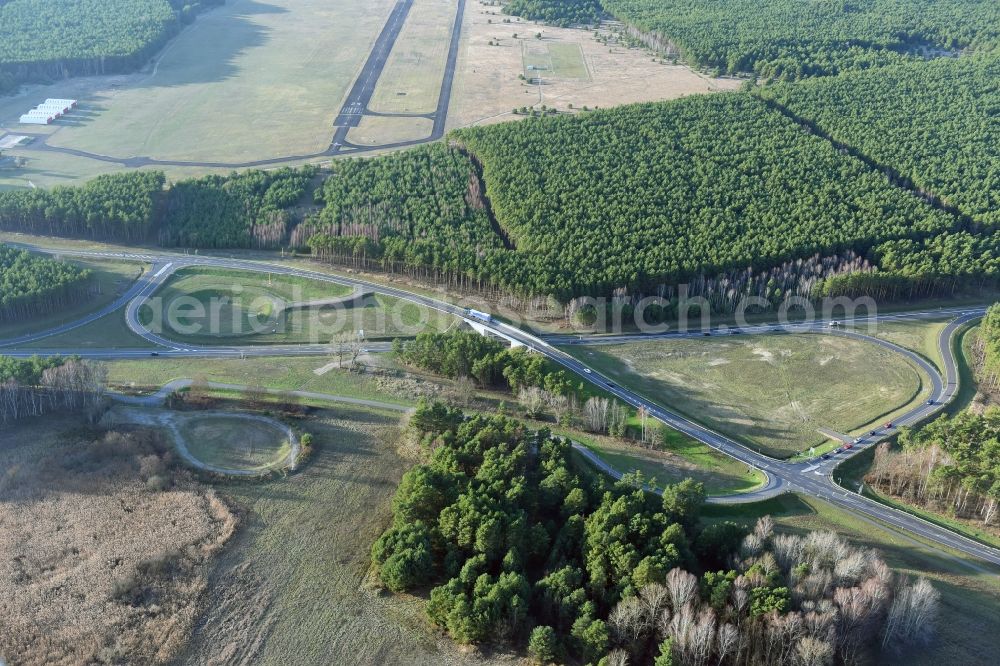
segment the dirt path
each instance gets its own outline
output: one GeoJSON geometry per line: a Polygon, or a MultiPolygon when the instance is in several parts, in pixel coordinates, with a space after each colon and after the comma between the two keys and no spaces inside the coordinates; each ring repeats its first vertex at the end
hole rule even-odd
{"type": "Polygon", "coordinates": [[[297,459],[301,451],[299,439],[290,427],[274,419],[260,415],[218,411],[209,411],[189,413],[181,413],[150,406],[131,406],[126,404],[110,410],[105,419],[116,422],[150,426],[164,429],[170,432],[177,451],[187,464],[203,471],[232,476],[257,476],[263,473],[283,469],[294,470],[297,459]],[[181,431],[180,426],[183,421],[203,418],[218,417],[257,422],[281,432],[286,438],[290,447],[288,454],[281,459],[255,468],[229,468],[211,464],[200,460],[191,453],[186,440],[181,431]]]}
{"type": "MultiPolygon", "coordinates": [[[[252,469],[233,469],[210,464],[197,459],[190,451],[179,427],[180,422],[193,416],[163,409],[163,405],[170,394],[190,386],[194,383],[192,379],[183,378],[171,381],[154,394],[147,396],[130,396],[111,392],[109,396],[121,404],[106,417],[122,422],[164,428],[171,433],[177,452],[190,465],[201,470],[225,475],[240,476],[256,476],[264,472],[280,469],[293,469],[302,447],[292,428],[274,419],[259,415],[234,412],[196,412],[195,417],[216,416],[255,421],[280,430],[285,434],[290,445],[289,454],[283,459],[272,464],[252,469]]],[[[284,391],[276,389],[263,389],[267,394],[357,405],[405,413],[413,410],[408,407],[379,401],[306,391],[284,391]]],[[[239,391],[248,389],[243,385],[209,382],[205,386],[213,389],[239,391]]]]}

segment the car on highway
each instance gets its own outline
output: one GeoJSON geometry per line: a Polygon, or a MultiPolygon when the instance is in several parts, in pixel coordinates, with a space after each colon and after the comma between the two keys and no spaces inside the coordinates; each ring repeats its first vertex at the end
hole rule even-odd
{"type": "Polygon", "coordinates": [[[703,336],[711,336],[711,333],[706,331],[706,332],[703,333],[703,336]]]}
{"type": "Polygon", "coordinates": [[[830,454],[828,452],[827,454],[823,454],[822,457],[823,460],[826,460],[830,458],[830,454]]]}
{"type": "Polygon", "coordinates": [[[878,432],[877,430],[872,430],[870,433],[871,436],[877,436],[878,432]]]}
{"type": "Polygon", "coordinates": [[[849,444],[845,444],[843,447],[844,450],[849,450],[853,448],[855,444],[851,443],[847,443],[849,444]]]}
{"type": "Polygon", "coordinates": [[[150,352],[150,356],[153,357],[158,357],[159,355],[159,353],[157,352],[150,352]]]}
{"type": "Polygon", "coordinates": [[[588,374],[592,374],[592,373],[591,369],[587,368],[584,368],[584,373],[588,374]]]}
{"type": "Polygon", "coordinates": [[[932,399],[930,399],[926,401],[927,406],[928,405],[934,405],[935,403],[936,402],[932,399]]]}
{"type": "Polygon", "coordinates": [[[607,386],[610,388],[616,388],[616,384],[611,382],[607,382],[607,386]]]}
{"type": "Polygon", "coordinates": [[[892,422],[888,422],[884,424],[884,428],[889,429],[893,428],[893,424],[892,422]]]}

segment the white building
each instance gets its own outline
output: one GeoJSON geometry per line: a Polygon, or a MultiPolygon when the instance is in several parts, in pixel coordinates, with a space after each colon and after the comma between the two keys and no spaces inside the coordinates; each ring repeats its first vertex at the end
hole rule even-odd
{"type": "Polygon", "coordinates": [[[19,118],[21,124],[51,124],[53,121],[77,106],[77,100],[50,98],[19,118]]]}
{"type": "Polygon", "coordinates": [[[34,111],[27,114],[21,115],[19,121],[22,124],[28,124],[47,125],[52,123],[54,119],[50,114],[40,113],[34,111]]]}

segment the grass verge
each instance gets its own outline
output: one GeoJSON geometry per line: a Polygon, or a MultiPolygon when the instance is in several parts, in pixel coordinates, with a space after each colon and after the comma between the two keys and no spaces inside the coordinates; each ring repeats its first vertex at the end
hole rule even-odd
{"type": "Polygon", "coordinates": [[[577,433],[561,432],[556,428],[556,433],[573,439],[593,452],[618,471],[624,473],[641,472],[646,480],[655,480],[659,487],[689,478],[702,482],[708,495],[731,495],[747,492],[763,484],[765,480],[762,474],[754,470],[747,472],[745,466],[720,454],[710,456],[699,450],[701,446],[668,445],[668,452],[640,449],[608,438],[588,436],[577,433]],[[691,454],[691,449],[696,449],[689,458],[685,453],[691,454]]]}
{"type": "Polygon", "coordinates": [[[108,361],[109,382],[113,387],[137,393],[152,393],[174,379],[200,378],[212,382],[279,389],[345,395],[403,405],[416,405],[419,395],[396,390],[391,382],[371,375],[363,375],[337,370],[317,374],[316,370],[324,367],[330,360],[322,357],[270,357],[246,359],[160,358],[155,359],[123,360],[108,361]]]}
{"type": "Polygon", "coordinates": [[[17,348],[24,350],[54,350],[63,349],[80,350],[116,348],[121,349],[157,349],[158,347],[135,334],[129,329],[124,320],[124,310],[119,310],[73,330],[29,343],[17,348]]]}

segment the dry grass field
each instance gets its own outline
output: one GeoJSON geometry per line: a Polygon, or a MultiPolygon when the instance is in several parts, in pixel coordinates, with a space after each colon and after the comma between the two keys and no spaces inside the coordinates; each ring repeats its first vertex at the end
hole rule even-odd
{"type": "Polygon", "coordinates": [[[189,418],[179,426],[180,435],[184,438],[191,455],[201,462],[224,468],[246,470],[264,470],[276,468],[287,460],[291,447],[281,428],[265,426],[261,422],[230,418],[224,415],[206,415],[189,418]]]}
{"type": "Polygon", "coordinates": [[[400,477],[413,462],[397,454],[398,416],[348,407],[316,412],[304,426],[314,434],[316,451],[301,472],[288,478],[265,483],[236,485],[225,489],[225,496],[245,515],[240,531],[220,558],[209,581],[208,613],[199,622],[194,639],[180,661],[195,664],[488,664],[431,631],[420,600],[380,596],[366,585],[371,545],[391,518],[390,503],[400,477]]]}
{"type": "Polygon", "coordinates": [[[693,94],[736,89],[741,83],[736,79],[711,79],[686,67],[654,62],[646,50],[605,46],[594,39],[593,32],[580,29],[555,28],[503,15],[498,7],[471,0],[466,7],[463,35],[448,126],[457,127],[515,119],[511,109],[544,105],[567,111],[570,105],[577,109],[587,106],[609,107],[629,103],[670,99],[693,94]],[[528,77],[527,64],[540,64],[552,68],[544,71],[543,85],[531,85],[518,76],[528,77]]]}
{"type": "Polygon", "coordinates": [[[454,0],[415,0],[405,24],[383,70],[370,105],[372,111],[387,113],[431,113],[436,109],[456,11],[454,0]]]}
{"type": "Polygon", "coordinates": [[[364,116],[357,127],[351,128],[347,135],[347,140],[355,145],[364,146],[384,145],[388,143],[422,140],[430,136],[433,128],[433,121],[427,118],[415,117],[386,117],[364,116]]]}
{"type": "Polygon", "coordinates": [[[319,0],[234,0],[200,18],[164,49],[153,72],[130,85],[98,91],[87,97],[78,124],[61,127],[49,142],[56,145],[119,156],[141,155],[182,160],[241,161],[314,152],[329,145],[331,122],[384,23],[392,3],[387,0],[373,0],[330,3],[319,0]]]}
{"type": "Polygon", "coordinates": [[[782,335],[778,336],[736,336],[636,343],[585,348],[571,347],[567,350],[606,374],[669,407],[774,456],[786,457],[827,441],[817,429],[824,428],[850,434],[875,421],[886,420],[904,406],[922,397],[927,384],[915,367],[894,352],[872,344],[840,337],[813,335],[782,335]]]}
{"type": "Polygon", "coordinates": [[[209,562],[234,532],[237,519],[213,491],[172,466],[172,455],[157,434],[148,431],[103,435],[81,430],[76,419],[47,417],[5,427],[0,442],[0,591],[0,659],[13,664],[168,663],[185,643],[196,620],[205,589],[209,562]]]}

